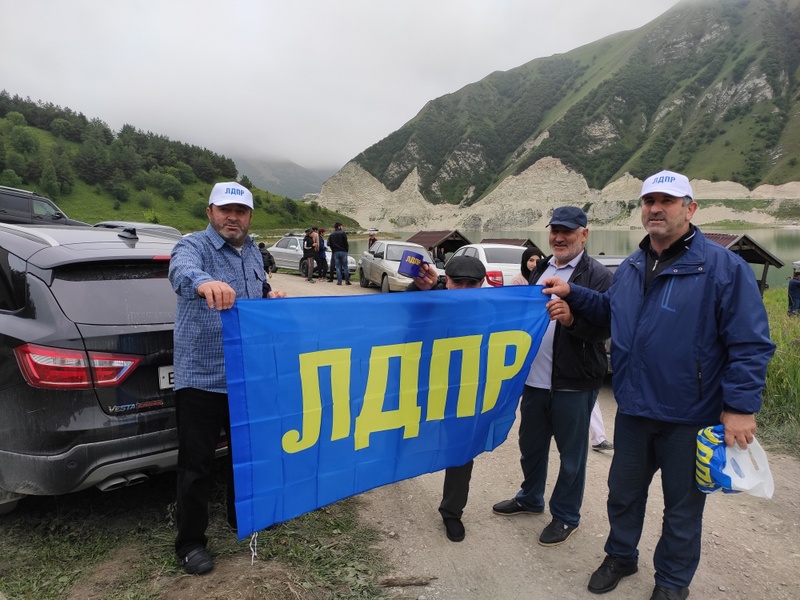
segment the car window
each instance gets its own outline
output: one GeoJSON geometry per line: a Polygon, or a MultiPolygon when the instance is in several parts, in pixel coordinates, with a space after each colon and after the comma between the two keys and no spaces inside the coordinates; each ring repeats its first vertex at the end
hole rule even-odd
{"type": "Polygon", "coordinates": [[[15,300],[10,276],[12,271],[9,265],[8,254],[5,249],[0,249],[0,310],[16,310],[20,307],[15,300]]]}
{"type": "Polygon", "coordinates": [[[291,240],[288,238],[282,238],[274,245],[278,248],[289,248],[291,240]]]}
{"type": "Polygon", "coordinates": [[[33,214],[37,216],[46,216],[50,217],[55,216],[56,213],[59,212],[57,208],[50,203],[39,199],[33,198],[33,214]]]}
{"type": "Polygon", "coordinates": [[[3,209],[16,211],[20,212],[24,212],[29,210],[28,198],[14,195],[10,195],[0,194],[0,205],[3,209]]]}
{"type": "Polygon", "coordinates": [[[87,263],[62,267],[55,270],[51,288],[65,314],[72,320],[78,323],[105,325],[121,324],[128,325],[170,323],[174,321],[177,298],[167,278],[169,265],[168,261],[126,262],[87,263]],[[96,298],[103,298],[104,302],[97,302],[96,298]]]}
{"type": "Polygon", "coordinates": [[[464,255],[467,256],[472,257],[479,258],[477,249],[475,248],[465,248],[464,251],[464,255]]]}
{"type": "Polygon", "coordinates": [[[400,261],[404,252],[409,251],[427,255],[427,252],[417,247],[400,245],[389,245],[386,252],[385,259],[393,261],[400,261]]]}
{"type": "Polygon", "coordinates": [[[370,250],[373,254],[379,253],[384,251],[384,243],[380,242],[376,242],[370,250]]]}
{"type": "Polygon", "coordinates": [[[516,265],[520,264],[524,248],[518,247],[510,246],[506,248],[484,248],[486,259],[488,263],[502,263],[516,265]]]}

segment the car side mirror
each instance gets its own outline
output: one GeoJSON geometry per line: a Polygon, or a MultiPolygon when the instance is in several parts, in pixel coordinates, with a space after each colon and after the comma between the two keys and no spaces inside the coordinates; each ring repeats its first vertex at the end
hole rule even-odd
{"type": "Polygon", "coordinates": [[[376,252],[375,251],[374,256],[376,259],[383,259],[384,257],[384,253],[382,252],[376,252]]]}
{"type": "Polygon", "coordinates": [[[65,218],[65,215],[59,211],[57,211],[52,214],[52,219],[55,220],[61,219],[65,218]]]}

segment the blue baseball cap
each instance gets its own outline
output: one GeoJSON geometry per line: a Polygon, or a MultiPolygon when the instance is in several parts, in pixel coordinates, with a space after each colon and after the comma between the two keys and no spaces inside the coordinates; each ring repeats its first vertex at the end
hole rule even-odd
{"type": "Polygon", "coordinates": [[[586,227],[588,222],[587,216],[583,210],[574,206],[565,206],[554,209],[551,219],[548,226],[556,225],[566,227],[573,230],[579,227],[586,227]]]}

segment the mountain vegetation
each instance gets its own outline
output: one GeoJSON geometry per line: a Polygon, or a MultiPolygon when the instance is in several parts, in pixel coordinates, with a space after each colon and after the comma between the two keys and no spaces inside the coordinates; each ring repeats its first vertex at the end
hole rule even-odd
{"type": "Polygon", "coordinates": [[[257,231],[298,228],[315,224],[328,225],[337,220],[352,228],[358,228],[356,221],[321,207],[315,202],[305,203],[258,189],[246,174],[240,177],[234,160],[206,149],[172,140],[162,135],[141,131],[128,123],[114,133],[105,122],[50,103],[13,96],[4,90],[0,94],[0,185],[33,190],[56,201],[72,218],[92,223],[103,220],[127,220],[169,224],[185,232],[204,228],[207,222],[205,211],[211,186],[218,181],[238,181],[253,191],[255,207],[251,229],[257,231]]]}
{"type": "Polygon", "coordinates": [[[510,71],[494,73],[451,94],[432,100],[406,125],[358,155],[354,161],[393,192],[416,169],[421,193],[429,202],[471,205],[486,196],[506,177],[519,174],[543,157],[552,156],[583,176],[592,188],[601,189],[627,172],[639,179],[664,168],[685,172],[690,178],[738,182],[751,189],[763,183],[780,184],[800,179],[800,111],[798,79],[800,64],[800,0],[685,0],[639,30],[619,33],[561,55],[537,59],[510,71]]]}

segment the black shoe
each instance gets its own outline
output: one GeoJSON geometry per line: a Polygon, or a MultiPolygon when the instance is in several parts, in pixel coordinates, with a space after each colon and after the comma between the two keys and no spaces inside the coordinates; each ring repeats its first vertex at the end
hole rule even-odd
{"type": "Polygon", "coordinates": [[[591,576],[588,586],[588,591],[597,594],[601,594],[609,592],[615,589],[622,578],[634,574],[638,571],[638,567],[636,563],[626,562],[611,556],[606,556],[602,564],[591,576]]]}
{"type": "Polygon", "coordinates": [[[350,280],[346,280],[346,285],[351,285],[351,284],[350,280]]]}
{"type": "Polygon", "coordinates": [[[457,518],[451,518],[445,517],[443,519],[446,531],[446,535],[449,540],[453,542],[460,542],[464,540],[465,536],[465,529],[461,520],[457,518]]]}
{"type": "Polygon", "coordinates": [[[342,282],[337,282],[337,285],[341,286],[342,284],[342,282]]]}
{"type": "Polygon", "coordinates": [[[660,585],[656,585],[650,600],[685,600],[689,595],[689,588],[687,587],[675,589],[673,588],[667,588],[660,585]]]}
{"type": "Polygon", "coordinates": [[[536,511],[527,509],[521,506],[514,498],[510,500],[506,500],[495,504],[492,509],[495,514],[506,516],[510,516],[522,514],[539,515],[543,513],[543,510],[536,511]]]}
{"type": "Polygon", "coordinates": [[[179,553],[177,557],[179,564],[187,574],[193,574],[202,575],[212,570],[214,566],[213,560],[207,551],[205,547],[197,546],[187,552],[182,557],[179,553]]]}
{"type": "Polygon", "coordinates": [[[601,452],[607,450],[614,450],[613,444],[607,440],[604,440],[598,444],[592,446],[593,450],[601,452]]]}
{"type": "Polygon", "coordinates": [[[569,525],[559,520],[554,518],[546,528],[542,532],[539,538],[538,543],[543,546],[554,546],[559,545],[567,541],[578,528],[578,526],[569,525]]]}

